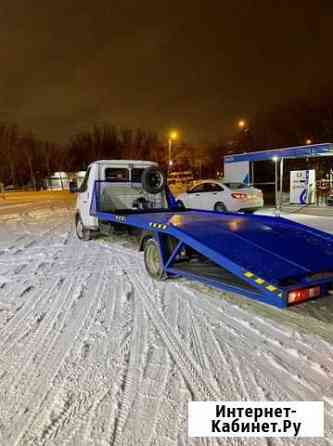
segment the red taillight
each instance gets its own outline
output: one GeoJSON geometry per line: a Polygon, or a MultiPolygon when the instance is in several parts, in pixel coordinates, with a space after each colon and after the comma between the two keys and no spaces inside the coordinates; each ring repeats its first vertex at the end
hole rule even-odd
{"type": "Polygon", "coordinates": [[[320,294],[320,288],[321,287],[318,286],[310,288],[297,290],[288,293],[288,303],[295,303],[303,301],[311,298],[318,297],[320,294]]]}
{"type": "Polygon", "coordinates": [[[244,193],[232,193],[231,196],[236,199],[247,199],[248,197],[248,195],[244,193]]]}

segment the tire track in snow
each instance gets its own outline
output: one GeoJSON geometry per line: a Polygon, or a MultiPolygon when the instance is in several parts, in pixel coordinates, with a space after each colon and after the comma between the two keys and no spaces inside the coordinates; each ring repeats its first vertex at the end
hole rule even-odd
{"type": "MultiPolygon", "coordinates": [[[[138,416],[145,422],[137,429],[138,434],[149,444],[156,442],[161,436],[161,432],[168,432],[169,436],[176,435],[178,430],[177,419],[168,409],[170,406],[175,408],[176,413],[177,401],[179,397],[179,385],[174,385],[179,380],[180,376],[175,363],[169,354],[155,329],[151,330],[150,349],[150,354],[144,372],[144,377],[141,388],[141,401],[136,404],[138,416]],[[163,423],[164,429],[160,424],[163,419],[163,423]]],[[[178,305],[178,300],[174,295],[170,296],[168,287],[162,287],[157,292],[159,296],[160,307],[173,330],[176,331],[177,327],[177,318],[179,310],[178,305]]],[[[147,322],[153,327],[148,319],[147,322]]]]}
{"type": "MultiPolygon", "coordinates": [[[[103,354],[101,360],[105,361],[105,372],[101,369],[96,367],[96,357],[94,353],[104,351],[105,344],[94,343],[98,345],[90,350],[88,356],[80,359],[79,364],[76,358],[80,354],[77,347],[72,349],[72,357],[64,372],[64,379],[68,375],[70,385],[68,389],[80,401],[84,397],[84,403],[75,408],[73,407],[68,415],[76,419],[66,419],[66,423],[63,429],[52,437],[56,443],[62,446],[76,444],[87,444],[91,442],[99,445],[98,438],[93,435],[100,433],[107,437],[106,427],[109,417],[100,416],[99,410],[101,406],[107,411],[109,403],[113,404],[111,397],[116,385],[115,380],[117,376],[115,372],[117,368],[113,356],[113,348],[119,342],[114,342],[115,338],[119,341],[119,328],[123,316],[119,308],[119,281],[114,281],[115,287],[111,289],[111,295],[109,295],[107,286],[102,294],[100,304],[93,317],[89,318],[90,323],[80,335],[84,342],[92,336],[98,324],[98,317],[104,307],[104,323],[110,337],[108,345],[112,347],[107,350],[107,355],[103,354]],[[108,364],[109,352],[114,361],[108,364]],[[107,302],[111,302],[109,308],[107,302]],[[79,395],[77,389],[81,389],[79,395]]],[[[37,428],[41,424],[37,418],[35,422],[37,428]]],[[[45,444],[41,442],[36,444],[45,444]]],[[[120,349],[116,348],[115,352],[120,349]]]]}
{"type": "Polygon", "coordinates": [[[46,288],[41,294],[40,290],[36,290],[31,294],[29,299],[25,301],[24,305],[17,313],[4,327],[0,332],[0,350],[6,349],[5,347],[9,340],[17,335],[17,337],[21,336],[22,325],[33,313],[38,306],[39,303],[46,299],[58,289],[63,285],[64,279],[58,279],[52,287],[46,288]]]}
{"type": "MultiPolygon", "coordinates": [[[[104,276],[104,270],[97,275],[98,280],[92,294],[93,298],[88,299],[87,295],[80,299],[80,305],[76,305],[77,313],[76,318],[72,319],[70,309],[65,313],[60,326],[58,328],[52,344],[43,354],[39,366],[39,373],[38,380],[35,380],[32,384],[30,392],[21,404],[21,406],[26,407],[34,400],[33,408],[29,407],[29,411],[27,416],[22,410],[18,412],[19,414],[14,421],[16,428],[15,430],[18,434],[13,444],[18,445],[38,413],[39,408],[49,393],[48,384],[52,383],[63,363],[66,357],[70,352],[76,340],[90,316],[91,311],[96,311],[102,289],[107,285],[104,276]],[[94,310],[91,309],[95,306],[94,310]]],[[[71,305],[74,303],[72,299],[71,305]]]]}
{"type": "MultiPolygon", "coordinates": [[[[85,444],[91,441],[98,442],[95,438],[96,431],[101,430],[107,438],[107,425],[111,417],[104,418],[101,420],[97,419],[101,407],[105,409],[108,413],[112,415],[112,411],[117,392],[117,388],[121,386],[122,373],[118,373],[120,357],[113,354],[126,355],[126,339],[129,335],[126,326],[128,326],[128,317],[132,317],[126,308],[128,293],[127,287],[123,289],[124,284],[119,277],[120,289],[117,285],[117,280],[114,280],[116,288],[110,290],[113,295],[113,303],[110,310],[111,320],[106,311],[105,318],[107,320],[103,320],[102,312],[107,308],[109,300],[106,296],[103,299],[100,308],[96,313],[97,318],[91,326],[96,328],[98,320],[101,316],[103,324],[107,330],[109,339],[106,350],[104,344],[90,350],[88,356],[92,360],[85,362],[81,373],[77,378],[77,385],[82,389],[84,387],[89,394],[90,405],[81,407],[76,413],[77,419],[75,424],[65,429],[59,440],[61,445],[74,443],[81,444],[85,444]],[[99,353],[103,355],[102,359],[106,368],[100,376],[100,368],[96,368],[93,355],[99,353]],[[99,379],[97,393],[95,380],[99,379]],[[111,326],[106,321],[115,321],[111,326]],[[113,360],[110,362],[108,356],[111,356],[113,360]],[[122,302],[119,306],[119,300],[122,302]],[[125,311],[121,310],[123,306],[125,311]],[[110,378],[110,382],[106,381],[110,378]]],[[[93,331],[90,327],[86,332],[84,338],[89,341],[89,337],[94,337],[93,331]]],[[[66,370],[65,376],[69,374],[72,381],[72,371],[66,370]]],[[[78,348],[73,350],[78,354],[78,348]]]]}
{"type": "MultiPolygon", "coordinates": [[[[72,444],[73,439],[80,433],[79,444],[86,444],[88,441],[92,424],[92,420],[95,416],[95,412],[107,393],[103,384],[100,386],[96,387],[96,381],[99,376],[99,372],[96,368],[95,359],[91,350],[87,358],[84,352],[75,375],[71,369],[63,372],[65,377],[70,377],[70,383],[76,382],[76,385],[72,385],[68,387],[67,392],[71,394],[73,403],[69,406],[67,413],[59,420],[62,424],[61,434],[59,436],[59,423],[54,423],[50,414],[49,419],[35,420],[35,440],[36,445],[44,445],[47,439],[57,440],[62,445],[72,444]],[[79,393],[76,388],[80,389],[79,393]]],[[[105,280],[102,287],[100,298],[96,307],[92,312],[91,317],[86,319],[87,323],[83,328],[78,337],[83,339],[83,343],[92,336],[93,329],[96,325],[98,315],[104,307],[107,292],[108,292],[105,280]]],[[[80,355],[76,346],[74,344],[69,356],[72,356],[71,364],[77,364],[76,355],[80,355]]],[[[58,393],[52,399],[52,405],[47,411],[52,415],[54,404],[54,400],[59,400],[58,393]]],[[[115,298],[111,300],[115,303],[115,298]]]]}
{"type": "MultiPolygon", "coordinates": [[[[123,373],[117,373],[117,363],[110,363],[110,376],[113,376],[112,381],[115,377],[115,381],[107,382],[93,400],[92,409],[88,414],[87,421],[84,431],[75,438],[81,444],[87,444],[90,442],[97,443],[98,439],[95,434],[98,430],[104,432],[106,424],[109,424],[110,439],[114,432],[110,425],[109,420],[104,419],[104,424],[99,419],[99,411],[103,404],[110,402],[115,404],[111,397],[117,398],[118,388],[126,387],[127,381],[125,384],[123,380],[128,378],[128,370],[126,367],[123,373]]],[[[129,332],[125,330],[125,335],[122,334],[121,325],[128,324],[133,318],[133,296],[132,290],[127,283],[122,282],[119,276],[120,285],[118,294],[114,294],[114,302],[119,301],[113,308],[113,314],[115,315],[117,309],[117,314],[124,318],[119,320],[122,322],[120,326],[118,320],[114,319],[117,330],[112,336],[118,335],[116,340],[108,344],[107,357],[119,355],[118,359],[127,365],[126,357],[128,353],[127,347],[122,350],[121,346],[126,344],[130,350],[130,343],[126,342],[133,334],[133,329],[129,332]]],[[[124,410],[126,423],[126,412],[132,405],[126,400],[123,407],[123,399],[118,400],[119,411],[124,410]]]]}
{"type": "MultiPolygon", "coordinates": [[[[48,313],[50,300],[54,295],[56,299],[58,294],[62,295],[62,289],[68,287],[66,280],[66,273],[64,271],[51,288],[47,288],[41,291],[38,287],[34,289],[28,300],[25,301],[19,309],[16,309],[16,314],[0,333],[0,352],[2,348],[2,353],[6,353],[7,351],[12,350],[16,342],[23,336],[26,331],[24,326],[25,322],[30,321],[28,324],[28,332],[31,328],[31,325],[36,322],[36,318],[35,314],[40,315],[48,313]],[[12,343],[7,343],[13,338],[12,343]]],[[[72,258],[70,258],[68,264],[72,264],[72,258]]],[[[82,253],[79,258],[84,256],[82,253]]],[[[48,283],[51,280],[47,280],[48,283]]]]}
{"type": "MultiPolygon", "coordinates": [[[[187,329],[188,336],[184,335],[187,337],[188,341],[188,345],[190,344],[189,339],[190,339],[190,335],[191,327],[190,320],[188,320],[188,331],[187,329]]],[[[156,293],[156,290],[148,289],[145,286],[145,296],[147,296],[150,294],[154,294],[154,290],[156,293]]],[[[190,386],[190,395],[192,395],[192,399],[196,398],[195,397],[193,394],[193,390],[191,388],[191,384],[190,386]]],[[[186,311],[185,314],[190,316],[191,319],[191,313],[190,311],[186,311]]],[[[215,444],[216,442],[214,439],[213,441],[209,441],[209,444],[215,444]]],[[[165,312],[165,303],[162,306],[163,308],[159,310],[161,311],[163,309],[165,312]]],[[[177,410],[175,406],[173,412],[174,414],[177,410]]],[[[176,360],[177,367],[179,367],[179,364],[176,360]]],[[[187,406],[185,409],[185,414],[187,411],[187,406]]],[[[132,270],[131,273],[133,274],[132,270]]],[[[145,285],[140,284],[143,286],[145,285]]],[[[186,397],[185,402],[187,399],[186,397]]],[[[163,338],[163,336],[160,337],[163,338]]],[[[185,331],[186,333],[186,328],[185,331]]]]}
{"type": "Polygon", "coordinates": [[[206,330],[206,340],[205,344],[210,353],[210,366],[214,372],[216,381],[219,383],[219,388],[225,392],[222,393],[223,399],[231,399],[240,400],[241,398],[238,388],[239,387],[234,375],[230,358],[221,345],[217,341],[214,335],[211,327],[209,321],[203,318],[206,330]]]}
{"type": "Polygon", "coordinates": [[[38,245],[45,242],[48,236],[54,237],[55,230],[63,226],[63,223],[58,223],[50,228],[46,229],[43,233],[37,236],[30,233],[25,234],[14,241],[7,247],[1,248],[11,255],[17,255],[21,253],[25,250],[27,250],[33,247],[37,244],[38,245]]]}
{"type": "MultiPolygon", "coordinates": [[[[280,364],[281,359],[276,359],[270,366],[267,361],[270,355],[278,354],[278,358],[285,353],[284,349],[285,347],[282,342],[267,338],[267,333],[263,333],[262,340],[254,339],[249,335],[240,337],[242,342],[226,338],[225,334],[220,333],[218,337],[221,348],[227,347],[232,354],[235,345],[237,345],[237,358],[239,362],[236,369],[239,380],[241,375],[246,376],[246,380],[252,382],[258,382],[262,383],[262,387],[257,387],[257,391],[246,383],[252,393],[249,395],[244,385],[241,386],[244,396],[248,399],[260,399],[257,396],[259,389],[259,395],[264,393],[268,399],[275,400],[303,400],[306,393],[308,399],[317,400],[323,389],[323,379],[316,390],[299,374],[297,375],[292,367],[293,362],[295,359],[293,349],[290,357],[291,364],[286,367],[280,364]],[[253,345],[261,345],[261,347],[268,351],[267,356],[264,354],[251,360],[251,349],[253,349],[253,345]],[[250,366],[253,363],[257,364],[255,369],[250,366]],[[243,349],[240,347],[247,338],[243,349]],[[258,375],[257,380],[254,375],[258,375]],[[242,373],[238,373],[241,369],[242,373]]],[[[239,332],[243,332],[247,327],[247,322],[242,318],[237,319],[235,316],[231,316],[233,320],[238,322],[244,330],[237,329],[237,325],[231,325],[227,331],[236,337],[239,332]]],[[[308,355],[304,355],[303,360],[305,360],[304,364],[297,365],[296,369],[307,372],[310,366],[314,366],[311,360],[307,362],[308,355]]],[[[226,318],[224,314],[219,319],[224,320],[223,329],[227,328],[225,322],[229,315],[229,311],[226,318]]],[[[323,370],[319,370],[319,374],[328,379],[323,370]]],[[[257,336],[262,334],[255,329],[254,331],[257,336]]],[[[285,337],[290,343],[293,343],[293,339],[285,337]]],[[[303,344],[309,349],[308,345],[304,343],[303,344]]],[[[329,385],[324,383],[324,388],[329,385]]],[[[216,309],[214,308],[214,314],[216,314],[216,309]]],[[[209,316],[210,312],[204,316],[209,316]]],[[[299,359],[297,355],[296,360],[299,359]]],[[[329,411],[326,412],[330,415],[329,411]]]]}
{"type": "MultiPolygon", "coordinates": [[[[243,383],[242,394],[249,399],[253,395],[258,394],[258,391],[248,393],[248,386],[247,379],[253,383],[255,379],[261,381],[262,376],[267,379],[262,380],[265,384],[263,391],[272,398],[277,399],[288,399],[295,394],[291,392],[293,386],[299,392],[298,399],[304,399],[304,395],[309,394],[309,389],[301,387],[299,381],[291,383],[289,387],[284,384],[286,378],[279,372],[275,373],[263,355],[256,355],[259,351],[267,352],[271,351],[279,357],[283,358],[287,357],[288,364],[292,362],[295,357],[295,352],[290,349],[286,355],[283,349],[293,344],[294,340],[294,332],[279,332],[278,326],[269,330],[269,327],[265,327],[259,322],[259,329],[257,333],[252,333],[247,326],[247,320],[251,318],[256,320],[255,316],[239,308],[238,316],[242,323],[237,325],[237,318],[235,312],[238,307],[228,302],[222,304],[218,302],[214,307],[214,311],[210,311],[204,308],[206,315],[208,314],[212,321],[216,321],[215,326],[212,332],[214,337],[218,340],[220,348],[224,350],[224,354],[229,354],[231,359],[231,364],[238,368],[239,373],[236,383],[241,379],[243,383]],[[273,373],[273,377],[269,380],[265,375],[270,375],[271,369],[273,373]],[[256,367],[245,367],[246,364],[253,363],[256,367]],[[282,334],[285,336],[281,345],[280,343],[282,334]],[[230,312],[231,318],[227,318],[230,312]],[[275,338],[277,334],[278,342],[275,338]],[[247,377],[246,373],[250,373],[247,377]]],[[[198,303],[200,299],[209,301],[202,294],[194,297],[190,296],[190,301],[193,306],[195,314],[197,313],[198,303]]],[[[316,349],[308,346],[303,341],[297,343],[300,350],[302,347],[302,342],[307,349],[307,354],[303,356],[303,361],[310,357],[311,351],[317,353],[316,349]]],[[[319,387],[323,388],[323,379],[322,369],[318,371],[319,387]]],[[[327,346],[318,338],[318,346],[322,345],[322,351],[327,351],[327,346]]],[[[136,273],[140,268],[134,265],[133,268],[136,273]]],[[[304,368],[308,368],[309,364],[305,360],[304,368]]],[[[187,290],[185,286],[179,285],[183,291],[187,290]]],[[[325,366],[321,360],[320,364],[325,366]]]]}
{"type": "MultiPolygon", "coordinates": [[[[149,289],[146,282],[144,286],[139,279],[139,287],[137,281],[133,280],[135,274],[130,268],[130,267],[122,255],[121,258],[125,265],[130,271],[131,275],[130,279],[142,300],[147,299],[150,294],[156,295],[157,300],[154,304],[154,308],[160,312],[160,314],[166,317],[166,322],[170,321],[172,325],[166,330],[168,334],[173,332],[177,324],[177,315],[176,311],[170,310],[170,306],[167,297],[163,292],[161,296],[154,283],[148,279],[148,284],[152,285],[149,289]]],[[[174,429],[169,435],[177,437],[180,424],[177,414],[179,415],[176,403],[172,403],[169,399],[163,399],[163,403],[159,417],[156,421],[156,425],[163,419],[163,424],[169,432],[171,425],[174,425],[174,429]]],[[[168,349],[171,361],[174,362],[166,381],[167,386],[175,381],[176,375],[178,381],[180,378],[179,373],[182,372],[182,381],[184,372],[173,352],[168,349]]],[[[188,392],[187,389],[180,389],[178,384],[172,393],[176,392],[173,398],[175,397],[178,405],[180,400],[180,393],[188,392]]],[[[165,347],[166,346],[165,335],[163,331],[163,335],[155,323],[154,325],[159,337],[165,347]]],[[[190,381],[189,388],[193,387],[193,379],[188,381],[190,381]]],[[[172,303],[176,299],[174,295],[172,295],[172,303]]],[[[193,394],[192,388],[189,395],[193,394]]],[[[190,333],[190,325],[187,331],[190,333]]],[[[161,426],[158,431],[161,432],[161,426]]],[[[153,320],[151,316],[149,320],[153,320]]],[[[135,263],[135,268],[138,266],[135,263]]],[[[163,385],[164,387],[164,381],[162,380],[163,385]]],[[[168,390],[166,389],[167,394],[168,396],[168,390]]],[[[195,393],[198,393],[197,388],[195,393]]],[[[147,310],[149,317],[149,311],[147,310]]],[[[130,441],[128,444],[132,444],[130,441]]]]}
{"type": "Polygon", "coordinates": [[[132,278],[130,279],[134,285],[138,295],[142,302],[152,322],[159,333],[161,338],[179,367],[183,375],[195,394],[202,399],[212,398],[210,399],[217,399],[218,392],[211,384],[206,382],[199,367],[187,351],[183,347],[177,335],[173,334],[170,326],[160,311],[156,306],[154,300],[149,296],[149,292],[142,283],[139,276],[134,273],[132,278]]]}
{"type": "MultiPolygon", "coordinates": [[[[280,357],[283,351],[285,362],[287,358],[289,363],[291,376],[299,384],[301,384],[309,390],[314,390],[313,386],[317,386],[318,374],[321,375],[321,385],[323,385],[323,379],[327,381],[327,386],[330,380],[330,376],[325,373],[323,366],[312,362],[308,355],[297,354],[296,358],[294,352],[295,352],[293,340],[289,338],[286,338],[292,346],[288,348],[282,341],[273,338],[266,333],[261,332],[257,327],[254,327],[253,323],[247,321],[240,317],[234,316],[231,311],[227,312],[223,312],[218,319],[224,322],[220,329],[227,329],[229,326],[229,332],[234,334],[235,338],[239,337],[239,341],[243,341],[247,340],[249,350],[254,345],[263,346],[269,357],[276,356],[280,357]],[[299,377],[302,373],[307,373],[307,377],[308,383],[299,377]],[[309,369],[314,371],[313,375],[309,374],[309,369]],[[284,354],[287,353],[287,357],[284,354]]],[[[200,302],[197,296],[195,304],[210,314],[206,299],[202,298],[200,302]]],[[[216,316],[216,310],[214,307],[214,313],[216,316]]]]}
{"type": "MultiPolygon", "coordinates": [[[[128,363],[127,358],[129,352],[130,344],[129,340],[132,335],[132,329],[130,324],[133,320],[133,307],[132,302],[130,312],[128,309],[129,302],[127,292],[124,288],[124,284],[121,280],[120,272],[118,272],[120,291],[114,294],[115,307],[114,310],[114,325],[111,329],[105,355],[109,362],[108,366],[112,380],[109,384],[109,390],[108,397],[102,403],[101,411],[99,417],[98,423],[104,433],[107,442],[111,444],[111,439],[115,436],[116,419],[121,403],[123,382],[127,372],[128,363]]],[[[98,438],[94,438],[95,443],[99,445],[98,438]]]]}
{"type": "Polygon", "coordinates": [[[117,420],[114,431],[114,435],[111,441],[111,443],[115,446],[123,444],[121,434],[125,427],[136,398],[138,394],[138,390],[141,384],[144,366],[147,359],[147,354],[146,345],[148,333],[146,318],[142,304],[137,298],[136,293],[131,280],[129,278],[129,282],[131,285],[131,298],[133,301],[134,312],[133,323],[133,330],[131,338],[131,344],[129,354],[128,369],[124,381],[124,387],[119,410],[117,416],[117,420]]]}
{"type": "Polygon", "coordinates": [[[35,333],[30,341],[31,345],[32,351],[26,350],[23,358],[17,358],[18,364],[22,364],[20,371],[13,376],[13,380],[8,382],[8,394],[11,395],[11,404],[14,405],[13,408],[9,407],[14,414],[16,405],[20,406],[22,405],[29,406],[29,395],[33,394],[34,386],[40,375],[41,364],[46,363],[45,359],[52,350],[54,344],[59,335],[58,326],[60,331],[64,326],[67,314],[69,314],[71,305],[77,297],[75,293],[74,285],[77,281],[77,277],[73,277],[68,284],[65,280],[64,292],[60,294],[59,301],[55,299],[54,306],[51,307],[50,316],[44,320],[42,326],[43,330],[39,339],[35,333]],[[64,310],[64,307],[68,303],[70,307],[64,310]]]}
{"type": "MultiPolygon", "coordinates": [[[[20,355],[22,348],[17,353],[10,345],[10,355],[9,360],[13,355],[15,360],[11,359],[11,365],[14,370],[19,369],[17,373],[12,375],[12,379],[5,384],[8,386],[8,393],[15,393],[22,376],[25,376],[25,381],[30,383],[34,380],[29,374],[28,370],[34,371],[32,364],[38,364],[38,356],[42,356],[47,346],[52,346],[53,340],[52,335],[56,337],[57,333],[53,328],[62,323],[62,315],[66,315],[70,310],[70,306],[78,296],[77,289],[73,289],[74,285],[79,279],[73,276],[69,281],[64,281],[62,288],[59,289],[58,295],[53,301],[49,310],[44,312],[45,307],[42,308],[42,312],[38,312],[36,316],[33,320],[27,331],[22,334],[15,343],[19,343],[28,338],[24,345],[23,354],[20,355]],[[64,309],[65,305],[69,305],[68,310],[64,309]],[[20,363],[24,366],[19,368],[20,363]]],[[[52,294],[46,303],[46,307],[52,298],[52,294]]],[[[21,393],[20,398],[23,398],[21,393]]]]}
{"type": "Polygon", "coordinates": [[[320,393],[320,388],[327,380],[327,386],[330,380],[328,376],[321,370],[312,369],[312,362],[299,356],[290,355],[290,352],[286,346],[280,342],[277,343],[266,335],[264,335],[258,330],[245,321],[232,318],[232,326],[236,329],[239,327],[243,326],[247,332],[247,338],[249,346],[254,345],[261,345],[264,351],[263,356],[266,360],[270,361],[270,364],[281,372],[287,373],[289,376],[289,382],[292,381],[301,386],[313,395],[320,393]],[[320,386],[317,385],[318,381],[318,374],[321,374],[320,386]]]}

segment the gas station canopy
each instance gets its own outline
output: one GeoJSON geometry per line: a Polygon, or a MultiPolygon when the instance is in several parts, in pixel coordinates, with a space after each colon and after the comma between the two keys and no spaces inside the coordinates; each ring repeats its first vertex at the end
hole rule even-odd
{"type": "MultiPolygon", "coordinates": [[[[242,182],[246,184],[255,184],[254,179],[254,171],[253,167],[255,162],[260,161],[273,160],[275,163],[275,179],[274,183],[256,183],[259,184],[275,184],[275,202],[277,208],[281,208],[282,203],[284,164],[284,160],[289,159],[295,159],[333,156],[333,143],[318,144],[267,150],[244,153],[240,154],[228,155],[224,157],[224,180],[230,182],[242,182]]],[[[306,189],[315,189],[315,177],[313,174],[313,181],[314,185],[310,184],[309,179],[311,176],[309,171],[298,171],[296,175],[303,187],[306,182],[306,189]],[[302,175],[306,176],[303,179],[302,175]]],[[[314,196],[309,190],[303,190],[301,194],[301,198],[306,195],[307,197],[314,196]]]]}
{"type": "Polygon", "coordinates": [[[244,161],[248,161],[252,162],[257,161],[262,161],[277,158],[291,159],[326,156],[333,156],[333,143],[324,143],[322,144],[316,144],[312,145],[298,146],[286,148],[258,151],[240,154],[228,155],[224,157],[224,163],[232,163],[244,161]]]}

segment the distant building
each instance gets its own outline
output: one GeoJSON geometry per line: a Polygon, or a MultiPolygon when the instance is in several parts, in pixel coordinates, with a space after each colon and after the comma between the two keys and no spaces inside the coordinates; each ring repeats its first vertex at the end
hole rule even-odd
{"type": "Polygon", "coordinates": [[[47,179],[47,189],[50,190],[56,191],[63,190],[68,190],[69,188],[69,178],[67,173],[65,172],[55,172],[52,176],[47,179]]]}

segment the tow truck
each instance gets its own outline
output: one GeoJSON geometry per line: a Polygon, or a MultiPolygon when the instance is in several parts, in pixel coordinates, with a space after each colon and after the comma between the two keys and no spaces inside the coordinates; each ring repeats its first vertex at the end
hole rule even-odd
{"type": "Polygon", "coordinates": [[[180,207],[168,187],[166,177],[155,162],[122,160],[94,161],[87,169],[86,175],[79,189],[74,184],[70,184],[71,192],[78,192],[75,216],[76,233],[80,240],[88,241],[99,233],[106,234],[125,230],[140,236],[139,249],[144,252],[144,262],[148,274],[155,279],[162,280],[172,277],[183,277],[200,281],[211,286],[239,294],[281,308],[332,293],[333,287],[333,236],[329,234],[280,217],[188,209],[180,207]]]}

